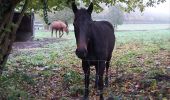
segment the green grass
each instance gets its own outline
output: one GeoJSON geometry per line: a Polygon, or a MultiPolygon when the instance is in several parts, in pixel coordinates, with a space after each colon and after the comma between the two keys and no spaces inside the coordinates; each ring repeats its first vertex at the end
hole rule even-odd
{"type": "MultiPolygon", "coordinates": [[[[74,34],[72,31],[69,35],[64,35],[64,41],[47,44],[42,47],[38,49],[33,48],[27,49],[22,49],[18,51],[14,51],[10,56],[5,71],[7,73],[0,77],[0,84],[6,81],[10,83],[4,86],[0,87],[0,91],[10,88],[11,92],[10,91],[4,92],[5,96],[10,97],[17,98],[17,94],[24,98],[28,97],[28,93],[30,98],[33,97],[36,99],[39,99],[51,97],[51,94],[55,94],[61,98],[68,98],[82,95],[83,91],[83,72],[81,66],[81,61],[77,58],[75,54],[76,44],[74,34]],[[12,74],[17,74],[16,69],[23,73],[18,75],[19,78],[12,74]],[[37,70],[37,68],[42,68],[45,67],[49,67],[44,70],[37,70]],[[12,81],[3,78],[7,77],[10,76],[12,81]],[[34,80],[34,85],[28,81],[34,80]],[[17,80],[21,83],[19,83],[12,80],[17,80]],[[41,91],[37,93],[33,90],[41,91]],[[19,85],[21,87],[16,89],[19,85]],[[22,76],[27,77],[23,78],[22,76]],[[50,83],[54,82],[54,84],[50,83]],[[53,85],[57,85],[56,87],[53,85]],[[63,96],[61,95],[66,94],[63,96]]],[[[147,94],[149,89],[161,90],[156,87],[163,83],[154,80],[152,78],[158,75],[166,75],[166,69],[168,62],[168,56],[170,52],[170,30],[166,29],[167,25],[165,25],[158,27],[159,25],[146,25],[146,27],[143,27],[143,30],[147,29],[147,31],[115,31],[116,39],[116,46],[112,56],[111,65],[111,74],[114,75],[116,70],[120,76],[128,77],[131,76],[136,75],[134,79],[129,81],[133,87],[136,83],[140,82],[143,86],[150,81],[149,86],[142,89],[137,93],[140,98],[145,98],[141,92],[142,90],[147,94]],[[161,30],[154,30],[153,26],[156,28],[161,28],[161,30]],[[141,83],[140,80],[144,80],[141,83]]],[[[115,83],[112,79],[110,82],[111,87],[109,91],[106,91],[109,93],[111,92],[115,98],[122,96],[126,99],[129,99],[128,94],[125,89],[126,81],[119,83],[115,83]]],[[[43,38],[50,38],[51,40],[51,35],[49,31],[44,32],[42,31],[35,31],[35,40],[39,39],[43,40],[43,38]]],[[[126,24],[122,30],[127,29],[131,27],[135,30],[145,25],[138,26],[134,27],[136,25],[126,27],[126,24]]],[[[92,81],[90,84],[94,83],[95,74],[93,70],[91,74],[92,81]]],[[[162,86],[166,87],[170,84],[165,80],[162,86]]],[[[163,95],[164,99],[166,97],[164,92],[159,92],[159,95],[163,95]]],[[[92,85],[90,85],[90,89],[94,89],[92,85]]],[[[92,92],[89,96],[93,96],[92,92]]],[[[108,95],[106,92],[106,97],[108,95]]]]}
{"type": "Polygon", "coordinates": [[[34,37],[37,39],[47,38],[51,37],[51,33],[50,32],[40,31],[35,31],[34,37]]]}
{"type": "Polygon", "coordinates": [[[170,29],[170,24],[122,24],[124,25],[119,25],[118,28],[118,30],[121,30],[119,31],[124,30],[142,30],[140,31],[147,30],[159,30],[170,29]]]}
{"type": "MultiPolygon", "coordinates": [[[[36,38],[34,39],[40,39],[47,38],[51,38],[51,31],[49,30],[47,31],[35,31],[34,37],[36,38]]],[[[65,38],[70,39],[71,38],[72,39],[74,35],[73,36],[74,32],[69,32],[69,36],[68,34],[67,36],[65,32],[62,38],[65,38]]],[[[54,39],[56,36],[54,32],[53,37],[54,39]]],[[[58,37],[58,32],[57,35],[58,37]]]]}
{"type": "Polygon", "coordinates": [[[147,31],[132,31],[128,32],[130,31],[120,32],[116,32],[116,35],[117,39],[116,39],[118,43],[124,42],[122,43],[133,42],[143,42],[141,43],[151,42],[153,43],[165,41],[169,42],[170,40],[170,30],[161,30],[153,31],[155,30],[151,30],[147,31]]]}

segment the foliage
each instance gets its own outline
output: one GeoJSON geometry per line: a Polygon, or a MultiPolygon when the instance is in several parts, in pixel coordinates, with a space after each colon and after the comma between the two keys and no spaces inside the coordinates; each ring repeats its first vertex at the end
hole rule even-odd
{"type": "MultiPolygon", "coordinates": [[[[164,2],[167,0],[149,0],[145,1],[141,0],[127,0],[129,1],[125,0],[95,0],[93,1],[95,5],[95,7],[94,7],[96,11],[100,11],[101,10],[100,7],[101,9],[100,3],[104,3],[109,6],[118,5],[116,4],[121,4],[123,5],[122,8],[124,10],[127,12],[133,11],[137,8],[141,10],[139,11],[143,11],[145,7],[152,6],[152,8],[155,4],[159,4],[164,2]]],[[[83,0],[83,1],[86,5],[90,3],[90,0],[83,0]]]]}
{"type": "MultiPolygon", "coordinates": [[[[95,11],[97,12],[101,12],[103,9],[101,5],[102,4],[104,3],[105,4],[108,6],[113,6],[118,5],[122,8],[121,9],[127,12],[134,11],[136,9],[140,9],[140,11],[143,11],[145,7],[152,6],[156,6],[154,5],[159,4],[164,2],[167,0],[149,0],[146,2],[145,2],[142,0],[127,0],[129,1],[125,0],[93,0],[94,6],[95,11]]],[[[48,0],[47,5],[48,5],[48,9],[45,5],[44,7],[44,2],[41,0],[31,0],[30,4],[29,5],[29,9],[28,7],[29,11],[35,10],[33,11],[36,12],[42,13],[42,11],[47,10],[50,12],[54,12],[64,9],[66,7],[71,8],[71,2],[75,1],[73,0],[48,0]]],[[[83,0],[83,2],[87,7],[90,3],[90,0],[83,0]]],[[[80,4],[79,0],[75,0],[77,4],[80,4]]],[[[62,20],[69,20],[72,15],[70,17],[65,19],[65,18],[62,20]]],[[[47,14],[44,13],[46,17],[44,17],[46,20],[47,14]]],[[[50,16],[48,19],[50,20],[50,16]]],[[[62,16],[64,15],[59,15],[62,16]]],[[[60,20],[60,17],[59,18],[60,20]]]]}
{"type": "Polygon", "coordinates": [[[28,84],[33,85],[34,83],[34,82],[31,77],[16,69],[14,72],[10,73],[9,72],[0,76],[0,99],[16,100],[18,100],[20,98],[25,99],[30,98],[28,93],[27,93],[25,89],[26,87],[25,88],[26,84],[28,84]]]}
{"type": "MultiPolygon", "coordinates": [[[[157,4],[159,4],[165,2],[165,0],[149,0],[146,2],[145,2],[142,0],[128,0],[130,1],[122,0],[94,0],[93,2],[95,6],[94,7],[94,8],[96,12],[100,12],[102,10],[102,6],[99,4],[103,3],[109,6],[118,5],[120,5],[124,11],[128,12],[132,11],[137,8],[141,10],[142,11],[143,11],[145,7],[149,6],[153,6],[157,4]]],[[[66,7],[72,7],[70,6],[72,1],[75,1],[73,0],[48,0],[47,3],[48,7],[46,7],[44,2],[46,0],[30,0],[29,6],[28,7],[28,11],[30,12],[34,11],[35,12],[41,12],[45,10],[43,9],[47,9],[47,10],[52,12],[53,11],[58,11],[66,7]]],[[[18,2],[20,2],[16,8],[19,9],[20,9],[23,4],[24,4],[24,0],[18,0],[18,2]]],[[[83,4],[84,2],[86,6],[88,6],[90,2],[90,0],[83,0],[83,4]]],[[[75,0],[78,4],[80,3],[79,0],[75,0]]],[[[4,5],[4,8],[2,8],[2,11],[6,9],[4,5]]],[[[46,16],[46,15],[44,12],[45,16],[46,16]]],[[[47,17],[43,17],[45,18],[47,17]]]]}
{"type": "MultiPolygon", "coordinates": [[[[101,11],[102,9],[101,5],[99,4],[103,3],[109,6],[117,5],[118,4],[122,4],[126,6],[122,6],[125,11],[132,11],[136,8],[138,8],[142,11],[143,11],[145,7],[150,6],[156,6],[154,5],[159,4],[164,2],[167,0],[149,0],[145,1],[141,0],[127,0],[129,1],[125,0],[93,0],[94,6],[95,4],[94,9],[97,11],[101,11]]],[[[71,4],[70,3],[74,1],[74,0],[48,0],[48,7],[49,9],[47,10],[60,10],[66,7],[71,7],[71,4]]],[[[29,6],[29,8],[30,12],[33,8],[35,10],[33,11],[38,11],[43,9],[43,4],[42,0],[31,0],[31,2],[29,6]]],[[[85,5],[87,6],[89,5],[91,0],[82,0],[85,5]]],[[[79,5],[79,2],[80,4],[79,0],[75,0],[79,5]]]]}
{"type": "Polygon", "coordinates": [[[63,76],[64,83],[68,85],[72,84],[76,84],[77,82],[81,80],[81,77],[78,72],[76,72],[71,70],[67,72],[66,72],[63,76]]]}

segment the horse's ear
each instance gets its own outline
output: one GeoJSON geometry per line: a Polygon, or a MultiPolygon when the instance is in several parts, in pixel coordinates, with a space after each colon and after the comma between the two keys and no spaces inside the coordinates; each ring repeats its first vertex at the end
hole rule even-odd
{"type": "Polygon", "coordinates": [[[87,10],[90,14],[91,14],[93,10],[93,4],[92,1],[87,10]]]}
{"type": "Polygon", "coordinates": [[[72,9],[75,14],[77,11],[78,10],[76,5],[74,1],[72,4],[72,9]]]}

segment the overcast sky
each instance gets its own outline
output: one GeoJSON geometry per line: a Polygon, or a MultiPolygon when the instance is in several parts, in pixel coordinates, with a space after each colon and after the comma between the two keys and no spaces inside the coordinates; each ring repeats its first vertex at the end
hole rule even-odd
{"type": "Polygon", "coordinates": [[[157,7],[152,7],[146,8],[146,12],[151,12],[156,14],[160,14],[168,16],[170,16],[170,0],[165,0],[167,1],[161,4],[155,6],[157,7]]]}

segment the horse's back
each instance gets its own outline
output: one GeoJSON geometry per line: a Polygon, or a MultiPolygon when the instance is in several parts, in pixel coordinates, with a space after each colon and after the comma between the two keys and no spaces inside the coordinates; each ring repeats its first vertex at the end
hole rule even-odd
{"type": "Polygon", "coordinates": [[[93,34],[93,36],[95,47],[94,49],[102,55],[103,52],[103,57],[106,58],[104,57],[108,58],[109,57],[110,59],[113,49],[114,49],[115,41],[114,29],[112,25],[113,24],[108,23],[110,22],[104,21],[93,21],[91,28],[91,34],[93,34]],[[106,52],[108,53],[105,53],[106,52]],[[105,55],[106,54],[108,55],[105,55]]]}
{"type": "Polygon", "coordinates": [[[51,27],[57,28],[61,28],[66,27],[66,24],[63,22],[59,20],[57,21],[53,21],[51,25],[51,27]]]}
{"type": "Polygon", "coordinates": [[[94,25],[98,25],[102,27],[108,27],[113,30],[114,30],[114,29],[111,23],[107,21],[92,21],[96,24],[94,25]]]}
{"type": "Polygon", "coordinates": [[[54,28],[58,28],[59,27],[59,23],[57,21],[53,21],[51,24],[51,27],[54,28]]]}
{"type": "Polygon", "coordinates": [[[67,26],[63,21],[59,20],[58,22],[62,27],[66,27],[67,26]]]}
{"type": "Polygon", "coordinates": [[[105,40],[112,41],[114,42],[115,40],[114,29],[111,23],[110,23],[106,21],[93,21],[93,23],[91,27],[91,29],[93,33],[96,37],[99,37],[105,40]]]}

